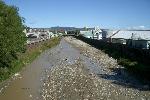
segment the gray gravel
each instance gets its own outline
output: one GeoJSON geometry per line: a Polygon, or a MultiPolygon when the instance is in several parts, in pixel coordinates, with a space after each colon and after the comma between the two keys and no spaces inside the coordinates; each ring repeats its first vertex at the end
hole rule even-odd
{"type": "Polygon", "coordinates": [[[101,100],[99,99],[106,100],[150,100],[150,94],[149,87],[150,86],[141,84],[140,82],[133,77],[128,74],[123,68],[117,64],[117,60],[113,59],[103,52],[94,48],[83,42],[74,38],[70,37],[66,37],[61,41],[60,45],[53,49],[47,52],[47,60],[49,60],[50,67],[48,67],[45,71],[45,76],[43,80],[43,84],[41,93],[44,100],[101,100]]]}

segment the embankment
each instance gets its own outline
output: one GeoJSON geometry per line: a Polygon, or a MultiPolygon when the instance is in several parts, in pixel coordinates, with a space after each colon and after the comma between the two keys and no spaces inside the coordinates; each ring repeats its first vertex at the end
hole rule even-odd
{"type": "Polygon", "coordinates": [[[97,40],[86,38],[82,36],[75,36],[75,38],[79,39],[99,49],[100,49],[106,53],[110,56],[118,60],[116,61],[121,65],[122,65],[129,71],[135,75],[139,77],[146,78],[144,79],[149,79],[150,81],[150,60],[149,62],[150,56],[150,50],[139,49],[127,47],[126,45],[114,43],[109,43],[101,40],[97,40]]]}
{"type": "Polygon", "coordinates": [[[15,75],[13,74],[19,71],[25,66],[30,63],[45,50],[55,46],[58,44],[59,44],[60,40],[60,38],[54,38],[46,41],[44,41],[37,43],[31,44],[26,46],[26,50],[25,53],[22,53],[18,54],[18,59],[16,60],[12,63],[11,67],[6,67],[4,68],[0,67],[0,82],[1,82],[7,79],[13,75],[15,75]]]}

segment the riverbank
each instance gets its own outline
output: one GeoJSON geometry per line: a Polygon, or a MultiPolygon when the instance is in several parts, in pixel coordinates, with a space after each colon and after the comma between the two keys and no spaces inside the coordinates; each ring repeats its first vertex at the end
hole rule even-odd
{"type": "Polygon", "coordinates": [[[150,54],[149,50],[143,49],[132,48],[122,44],[116,43],[110,43],[105,41],[99,40],[91,39],[81,36],[75,36],[75,38],[76,38],[84,42],[85,42],[93,47],[94,47],[100,50],[101,51],[102,51],[109,56],[115,59],[116,59],[117,63],[122,66],[127,70],[128,70],[129,73],[133,75],[130,76],[134,76],[139,79],[139,80],[145,84],[150,84],[150,73],[149,75],[150,71],[150,67],[149,67],[150,65],[149,60],[150,58],[150,54]]]}
{"type": "Polygon", "coordinates": [[[45,41],[44,41],[40,43],[35,44],[27,45],[27,49],[26,49],[25,53],[18,54],[18,59],[13,62],[11,67],[7,68],[7,67],[4,68],[0,67],[0,82],[1,82],[9,78],[14,75],[14,74],[18,72],[25,66],[30,63],[38,56],[44,51],[47,49],[48,49],[57,45],[58,43],[59,45],[60,39],[61,38],[53,38],[53,39],[45,41]]]}
{"type": "Polygon", "coordinates": [[[43,83],[42,96],[44,100],[54,99],[61,100],[63,99],[68,100],[73,100],[77,99],[82,100],[103,100],[107,99],[112,100],[149,100],[150,98],[150,94],[148,86],[145,86],[133,77],[129,75],[123,67],[118,65],[117,61],[113,58],[106,54],[102,51],[95,48],[84,42],[72,37],[65,37],[58,47],[54,50],[49,53],[49,58],[51,58],[52,59],[48,61],[52,64],[52,66],[48,68],[45,72],[46,77],[43,79],[43,83]]]}
{"type": "Polygon", "coordinates": [[[64,37],[60,42],[60,44],[53,48],[47,50],[40,55],[36,59],[17,75],[18,78],[10,82],[7,82],[8,85],[3,86],[0,90],[2,90],[0,94],[0,100],[9,100],[13,98],[15,100],[44,100],[55,99],[60,100],[64,99],[69,100],[73,100],[77,99],[82,100],[92,99],[99,100],[103,100],[107,99],[112,100],[150,100],[150,94],[149,87],[142,84],[137,80],[131,76],[129,76],[123,68],[116,63],[116,60],[110,57],[102,51],[90,46],[86,43],[72,37],[64,37]]]}

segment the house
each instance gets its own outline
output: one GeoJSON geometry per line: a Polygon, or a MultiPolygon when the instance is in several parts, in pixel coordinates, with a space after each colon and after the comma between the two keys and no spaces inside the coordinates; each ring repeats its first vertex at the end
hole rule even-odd
{"type": "Polygon", "coordinates": [[[93,39],[93,33],[90,29],[90,31],[80,31],[80,35],[84,36],[84,37],[93,39]]]}
{"type": "Polygon", "coordinates": [[[97,39],[98,40],[102,39],[102,31],[99,27],[95,27],[93,31],[93,39],[97,39]]]}
{"type": "Polygon", "coordinates": [[[56,34],[58,34],[58,36],[63,36],[63,33],[60,32],[56,34]]]}
{"type": "Polygon", "coordinates": [[[102,38],[107,40],[108,41],[113,43],[117,43],[126,44],[126,43],[128,39],[137,40],[148,40],[146,41],[150,40],[150,31],[148,30],[103,30],[102,34],[102,38]]]}
{"type": "Polygon", "coordinates": [[[58,37],[59,35],[58,34],[54,34],[54,37],[58,37]]]}
{"type": "Polygon", "coordinates": [[[114,30],[106,29],[102,29],[102,38],[103,40],[107,39],[114,34],[115,31],[114,30]]]}
{"type": "Polygon", "coordinates": [[[64,34],[67,35],[67,31],[65,31],[64,34]]]}
{"type": "Polygon", "coordinates": [[[150,47],[150,30],[102,30],[102,36],[103,40],[105,40],[109,42],[116,43],[125,44],[130,47],[144,49],[149,49],[150,47]]]}
{"type": "Polygon", "coordinates": [[[84,36],[85,37],[93,39],[97,39],[98,40],[102,39],[102,31],[99,27],[95,27],[94,29],[89,30],[87,29],[80,31],[80,34],[84,36]]]}
{"type": "Polygon", "coordinates": [[[48,32],[49,39],[54,37],[54,33],[52,32],[48,32]]]}
{"type": "Polygon", "coordinates": [[[150,49],[150,40],[135,40],[129,39],[128,38],[127,43],[126,45],[130,47],[142,49],[150,49]]]}
{"type": "MultiPolygon", "coordinates": [[[[128,39],[124,36],[121,36],[125,34],[119,30],[116,31],[112,31],[114,32],[108,37],[109,42],[115,43],[126,44],[126,39],[128,39]]],[[[126,35],[128,35],[127,33],[126,35]]]]}
{"type": "Polygon", "coordinates": [[[127,46],[129,46],[129,47],[139,48],[139,49],[149,49],[150,48],[150,32],[147,31],[148,33],[146,33],[145,32],[143,33],[141,32],[141,33],[132,33],[131,39],[129,39],[127,40],[127,46]],[[142,33],[142,34],[141,33],[142,33]]]}

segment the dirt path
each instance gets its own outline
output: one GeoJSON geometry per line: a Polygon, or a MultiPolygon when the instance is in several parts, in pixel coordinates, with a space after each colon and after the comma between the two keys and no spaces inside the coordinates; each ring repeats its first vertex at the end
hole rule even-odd
{"type": "Polygon", "coordinates": [[[67,37],[61,41],[59,45],[52,49],[48,50],[42,54],[31,64],[20,73],[16,75],[17,79],[15,79],[9,82],[4,83],[3,87],[0,90],[0,100],[43,100],[41,99],[48,100],[64,100],[62,99],[69,100],[97,100],[101,99],[114,100],[127,100],[131,99],[136,100],[150,100],[150,91],[146,89],[149,86],[144,86],[137,81],[133,78],[128,77],[128,74],[124,70],[120,70],[121,67],[117,65],[116,60],[112,59],[102,52],[80,41],[70,37],[67,37]]]}

